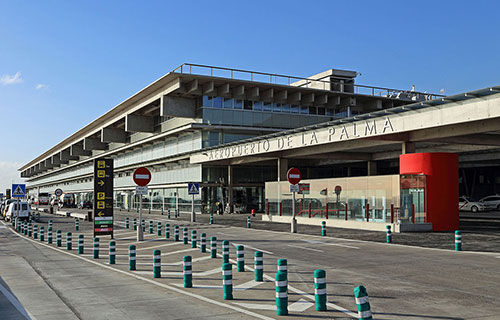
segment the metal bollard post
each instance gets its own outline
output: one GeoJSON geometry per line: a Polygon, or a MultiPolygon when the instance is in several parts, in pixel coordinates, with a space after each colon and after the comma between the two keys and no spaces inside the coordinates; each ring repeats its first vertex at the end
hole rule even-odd
{"type": "Polygon", "coordinates": [[[137,230],[137,220],[135,217],[133,220],[133,229],[134,231],[137,230]]]}
{"type": "Polygon", "coordinates": [[[229,263],[229,241],[225,240],[223,241],[222,242],[222,249],[223,259],[223,263],[229,263]]]}
{"type": "Polygon", "coordinates": [[[40,228],[40,241],[43,242],[44,242],[44,228],[42,225],[40,228]]]}
{"type": "Polygon", "coordinates": [[[151,214],[151,205],[149,205],[148,210],[148,214],[151,214]]]}
{"type": "Polygon", "coordinates": [[[237,271],[240,272],[244,272],[244,246],[242,245],[238,245],[237,248],[237,271]]]}
{"type": "Polygon", "coordinates": [[[116,248],[116,242],[112,240],[112,241],[109,242],[109,264],[115,264],[116,248]]]}
{"type": "Polygon", "coordinates": [[[191,256],[184,256],[183,259],[183,268],[184,284],[184,288],[191,288],[192,286],[192,260],[191,256]]]}
{"type": "Polygon", "coordinates": [[[145,220],[143,219],[142,218],[141,225],[143,232],[145,231],[145,220]]]}
{"type": "Polygon", "coordinates": [[[165,224],[165,239],[169,239],[170,237],[170,226],[169,224],[165,224]]]}
{"type": "Polygon", "coordinates": [[[136,246],[134,245],[129,245],[129,270],[132,271],[136,270],[136,246]]]}
{"type": "Polygon", "coordinates": [[[179,209],[175,209],[176,218],[179,218],[180,216],[180,214],[179,209]]]}
{"type": "Polygon", "coordinates": [[[161,211],[161,215],[164,215],[164,209],[162,204],[161,211]]]}
{"type": "Polygon", "coordinates": [[[327,300],[326,289],[326,273],[324,270],[318,269],[314,271],[314,275],[315,297],[315,305],[316,311],[325,311],[327,310],[326,305],[327,300]]]}
{"type": "Polygon", "coordinates": [[[80,234],[78,237],[78,254],[84,254],[84,235],[80,234]]]}
{"type": "Polygon", "coordinates": [[[167,211],[167,219],[169,219],[170,221],[171,217],[171,212],[169,208],[167,211]]]}
{"type": "Polygon", "coordinates": [[[153,231],[153,221],[151,220],[149,220],[149,233],[151,234],[155,233],[153,231]]]}
{"type": "Polygon", "coordinates": [[[157,222],[157,236],[161,236],[162,230],[162,224],[159,220],[159,222],[157,222]]]}
{"type": "Polygon", "coordinates": [[[33,239],[38,239],[38,228],[37,224],[34,224],[33,229],[33,239]]]}
{"type": "Polygon", "coordinates": [[[32,232],[33,228],[33,225],[30,223],[28,223],[28,236],[31,237],[32,237],[33,231],[32,232]]]}
{"type": "Polygon", "coordinates": [[[276,297],[276,304],[277,310],[276,308],[277,315],[283,316],[288,314],[288,305],[287,282],[287,275],[279,270],[275,275],[276,297]]]}
{"type": "Polygon", "coordinates": [[[209,224],[212,225],[213,223],[213,213],[210,213],[209,224]]]}
{"type": "Polygon", "coordinates": [[[192,230],[191,233],[191,248],[197,248],[197,234],[196,230],[192,230]]]}
{"type": "Polygon", "coordinates": [[[71,232],[67,232],[66,237],[66,249],[68,250],[72,250],[72,234],[71,232]]]}
{"type": "Polygon", "coordinates": [[[188,244],[188,228],[186,227],[184,228],[183,229],[183,244],[188,244]]]}
{"type": "Polygon", "coordinates": [[[263,280],[263,253],[260,251],[255,251],[254,256],[254,281],[258,282],[262,282],[263,280]]]}
{"type": "Polygon", "coordinates": [[[462,236],[461,231],[457,230],[455,232],[455,251],[462,251],[462,236]]]}
{"type": "Polygon", "coordinates": [[[129,219],[127,216],[125,219],[125,228],[128,229],[129,229],[129,219]]]}
{"type": "Polygon", "coordinates": [[[179,241],[179,227],[180,226],[176,225],[174,227],[174,241],[179,241]]]}
{"type": "Polygon", "coordinates": [[[56,245],[57,247],[61,247],[62,245],[62,234],[61,230],[57,230],[56,233],[56,245]]]}
{"type": "Polygon", "coordinates": [[[217,238],[215,237],[211,237],[211,242],[210,240],[211,248],[211,258],[216,258],[217,256],[217,238]]]}
{"type": "Polygon", "coordinates": [[[99,257],[99,239],[98,237],[94,237],[93,242],[93,257],[94,259],[98,259],[99,257]]]}
{"type": "Polygon", "coordinates": [[[161,278],[161,251],[157,249],[153,251],[153,277],[156,278],[161,278]]]}
{"type": "Polygon", "coordinates": [[[284,273],[287,277],[287,259],[279,259],[277,262],[277,269],[278,273],[280,271],[284,273]]]}
{"type": "Polygon", "coordinates": [[[75,231],[79,231],[79,221],[76,217],[75,220],[75,231]]]}
{"type": "Polygon", "coordinates": [[[373,320],[371,311],[370,306],[370,305],[366,289],[364,286],[359,286],[354,289],[354,294],[357,307],[358,311],[358,319],[361,320],[373,320]]]}
{"type": "Polygon", "coordinates": [[[388,225],[386,227],[387,231],[386,229],[386,243],[392,243],[392,238],[391,227],[392,226],[388,225]]]}
{"type": "Polygon", "coordinates": [[[321,234],[322,236],[326,236],[326,221],[322,221],[321,234]]]}
{"type": "Polygon", "coordinates": [[[52,244],[52,229],[53,228],[49,227],[47,233],[47,242],[48,244],[52,244]]]}
{"type": "Polygon", "coordinates": [[[247,228],[251,228],[251,218],[249,215],[247,218],[247,225],[246,226],[247,228]]]}
{"type": "Polygon", "coordinates": [[[232,288],[233,290],[232,283],[232,264],[228,263],[224,263],[222,267],[223,288],[224,292],[224,300],[231,300],[233,299],[232,288]]]}
{"type": "Polygon", "coordinates": [[[53,224],[52,220],[49,220],[48,223],[48,228],[52,228],[52,224],[53,224]]]}
{"type": "Polygon", "coordinates": [[[200,238],[200,251],[201,253],[205,253],[206,251],[206,233],[201,233],[200,238]]]}

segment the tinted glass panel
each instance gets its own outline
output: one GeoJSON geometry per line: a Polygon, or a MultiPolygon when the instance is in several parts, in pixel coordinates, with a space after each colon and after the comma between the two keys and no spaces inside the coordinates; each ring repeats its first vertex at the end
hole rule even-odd
{"type": "Polygon", "coordinates": [[[291,112],[294,113],[299,113],[299,106],[297,105],[291,105],[291,112]]]}
{"type": "Polygon", "coordinates": [[[334,114],[334,109],[330,108],[327,108],[326,111],[326,115],[329,116],[333,116],[334,114]]]}
{"type": "Polygon", "coordinates": [[[248,100],[245,100],[244,103],[244,109],[247,110],[252,110],[253,102],[248,100]]]}
{"type": "Polygon", "coordinates": [[[318,115],[325,115],[326,110],[324,109],[326,108],[319,107],[318,110],[318,115]]]}
{"type": "Polygon", "coordinates": [[[276,112],[281,112],[281,104],[277,103],[273,103],[273,111],[276,112]]]}
{"type": "Polygon", "coordinates": [[[317,108],[315,107],[309,107],[309,114],[317,114],[317,108]]]}
{"type": "Polygon", "coordinates": [[[207,96],[203,96],[202,102],[203,104],[203,106],[212,107],[213,105],[213,101],[212,97],[207,96]]]}
{"type": "Polygon", "coordinates": [[[226,108],[233,108],[233,99],[228,98],[224,98],[223,107],[226,108]]]}
{"type": "Polygon", "coordinates": [[[271,103],[264,103],[263,108],[264,111],[271,111],[271,103]]]}
{"type": "Polygon", "coordinates": [[[214,97],[213,100],[213,107],[218,108],[222,108],[222,97],[214,97]]]}
{"type": "Polygon", "coordinates": [[[262,102],[260,101],[254,101],[253,110],[261,111],[262,109],[262,102]]]}
{"type": "Polygon", "coordinates": [[[234,100],[234,108],[237,109],[242,109],[243,107],[243,101],[241,100],[234,100]]]}
{"type": "Polygon", "coordinates": [[[303,114],[307,114],[309,113],[309,109],[310,108],[306,107],[301,106],[300,109],[300,113],[303,114]]]}
{"type": "Polygon", "coordinates": [[[282,112],[286,112],[289,113],[290,111],[290,105],[288,104],[282,104],[282,112]]]}

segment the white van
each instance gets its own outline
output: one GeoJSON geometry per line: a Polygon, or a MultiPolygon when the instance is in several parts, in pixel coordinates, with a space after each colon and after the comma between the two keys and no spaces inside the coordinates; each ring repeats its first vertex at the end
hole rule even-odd
{"type": "MultiPolygon", "coordinates": [[[[20,220],[28,220],[28,219],[30,215],[30,206],[28,202],[22,201],[23,202],[19,202],[19,216],[20,220]]],[[[17,202],[12,202],[14,203],[9,204],[8,208],[6,212],[5,219],[6,221],[10,221],[12,217],[16,218],[17,212],[18,214],[17,202]]]]}

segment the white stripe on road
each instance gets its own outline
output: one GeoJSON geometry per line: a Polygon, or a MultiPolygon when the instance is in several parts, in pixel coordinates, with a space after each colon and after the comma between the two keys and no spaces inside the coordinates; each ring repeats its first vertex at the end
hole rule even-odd
{"type": "Polygon", "coordinates": [[[161,247],[172,246],[182,244],[182,242],[172,242],[174,243],[169,243],[161,245],[157,245],[153,247],[140,248],[136,249],[139,250],[137,251],[142,250],[155,249],[161,247]]]}
{"type": "Polygon", "coordinates": [[[267,254],[272,255],[273,255],[275,254],[269,251],[264,250],[251,246],[238,243],[233,243],[233,244],[235,247],[239,245],[243,245],[246,249],[247,248],[257,251],[260,251],[267,254]]]}
{"type": "Polygon", "coordinates": [[[287,246],[297,248],[310,251],[320,252],[324,252],[324,251],[317,249],[310,248],[294,245],[289,245],[287,246]]]}
{"type": "Polygon", "coordinates": [[[265,283],[266,282],[258,282],[254,280],[251,280],[247,282],[234,287],[234,290],[247,290],[265,283]]]}

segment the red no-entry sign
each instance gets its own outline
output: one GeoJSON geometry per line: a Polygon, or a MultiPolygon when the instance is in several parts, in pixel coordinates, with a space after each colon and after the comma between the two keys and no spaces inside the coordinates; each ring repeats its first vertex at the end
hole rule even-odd
{"type": "Polygon", "coordinates": [[[294,185],[299,183],[301,180],[301,173],[299,169],[295,168],[290,168],[287,173],[287,178],[290,184],[294,185]]]}
{"type": "Polygon", "coordinates": [[[139,186],[146,186],[151,180],[151,174],[149,170],[147,168],[143,167],[140,167],[136,169],[133,174],[133,179],[135,183],[139,186]]]}

